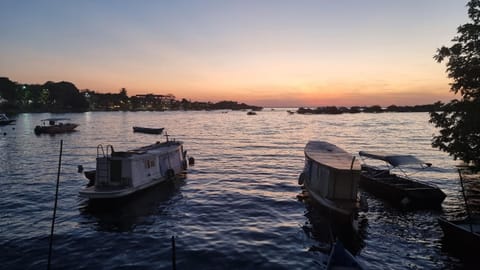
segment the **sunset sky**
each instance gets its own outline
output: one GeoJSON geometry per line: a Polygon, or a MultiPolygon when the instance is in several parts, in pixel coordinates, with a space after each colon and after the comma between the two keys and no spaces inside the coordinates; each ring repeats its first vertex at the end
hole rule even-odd
{"type": "Polygon", "coordinates": [[[3,0],[0,9],[0,76],[22,83],[43,83],[47,81],[70,81],[80,89],[90,89],[99,92],[117,93],[126,87],[128,95],[151,93],[175,95],[177,99],[185,98],[194,101],[210,101],[231,100],[269,107],[379,105],[411,105],[432,103],[439,100],[447,101],[453,98],[445,71],[445,63],[436,63],[433,58],[437,48],[450,44],[458,26],[468,22],[466,0],[325,0],[307,1],[257,0],[227,1],[137,0],[133,1],[69,0],[3,0]]]}

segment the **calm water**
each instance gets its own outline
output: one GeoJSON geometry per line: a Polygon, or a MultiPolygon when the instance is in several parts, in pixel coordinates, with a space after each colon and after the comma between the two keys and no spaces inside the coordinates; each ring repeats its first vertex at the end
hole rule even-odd
{"type": "Polygon", "coordinates": [[[442,211],[401,212],[365,193],[369,207],[359,212],[361,223],[357,253],[358,259],[371,269],[454,269],[468,266],[468,261],[442,248],[442,232],[436,220],[439,216],[460,217],[465,215],[455,163],[450,157],[430,146],[431,135],[436,131],[429,123],[427,113],[328,115],[288,115],[285,110],[267,110],[248,117],[245,112],[99,112],[55,115],[47,114],[18,114],[16,126],[1,127],[0,148],[0,263],[4,269],[46,269],[49,239],[53,209],[60,140],[64,142],[52,263],[53,269],[171,269],[171,235],[176,237],[177,269],[322,269],[325,263],[324,242],[320,239],[322,218],[316,211],[296,198],[302,189],[296,183],[304,163],[303,149],[308,139],[327,140],[354,154],[361,150],[389,150],[399,153],[410,153],[434,164],[434,168],[418,176],[441,187],[447,195],[442,211]],[[187,177],[161,186],[121,204],[117,208],[93,206],[78,197],[78,191],[88,182],[77,171],[78,164],[93,170],[97,144],[111,144],[119,151],[163,140],[162,136],[134,133],[131,127],[136,125],[165,128],[172,137],[183,141],[189,155],[195,158],[196,164],[190,168],[187,177]],[[32,129],[40,120],[49,117],[68,117],[80,125],[75,133],[52,136],[35,136],[32,129]]]}

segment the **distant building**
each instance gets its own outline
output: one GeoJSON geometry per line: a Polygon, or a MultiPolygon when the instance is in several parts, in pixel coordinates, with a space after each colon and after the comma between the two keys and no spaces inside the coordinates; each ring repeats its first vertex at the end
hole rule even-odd
{"type": "Polygon", "coordinates": [[[170,109],[175,100],[175,96],[174,96],[170,94],[164,95],[147,94],[143,94],[141,95],[136,95],[132,98],[134,99],[137,106],[143,107],[144,109],[165,110],[170,109]]]}

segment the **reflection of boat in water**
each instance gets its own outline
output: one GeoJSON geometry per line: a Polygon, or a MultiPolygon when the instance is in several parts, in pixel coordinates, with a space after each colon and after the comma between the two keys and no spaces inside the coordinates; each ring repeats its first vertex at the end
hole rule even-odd
{"type": "Polygon", "coordinates": [[[101,144],[97,148],[96,169],[94,172],[90,171],[84,174],[91,182],[88,186],[79,192],[80,196],[92,199],[113,199],[125,197],[163,182],[174,178],[183,172],[187,169],[186,151],[183,150],[183,145],[182,141],[168,140],[162,143],[158,142],[154,144],[123,152],[114,151],[113,147],[109,145],[104,148],[101,144]]]}
{"type": "Polygon", "coordinates": [[[161,214],[167,207],[171,206],[172,202],[178,200],[178,194],[180,186],[184,184],[184,178],[179,178],[172,181],[167,181],[150,188],[137,193],[127,198],[122,198],[114,200],[84,200],[80,206],[80,213],[88,219],[94,218],[94,225],[97,230],[106,231],[125,232],[133,230],[137,226],[151,222],[149,217],[161,214]]]}
{"type": "Polygon", "coordinates": [[[407,165],[418,165],[419,168],[427,168],[432,164],[426,163],[411,155],[398,155],[374,153],[368,153],[360,150],[359,155],[364,158],[384,161],[387,166],[383,167],[377,167],[370,165],[363,164],[360,182],[360,187],[364,188],[368,191],[397,205],[407,208],[440,208],[442,203],[446,196],[441,189],[431,184],[418,181],[410,178],[401,167],[407,165]],[[392,169],[397,169],[403,172],[405,176],[400,176],[391,172],[392,169]]]}
{"type": "Polygon", "coordinates": [[[75,131],[75,129],[78,125],[78,124],[66,122],[64,122],[71,119],[65,118],[48,118],[50,119],[45,119],[41,120],[42,124],[43,125],[37,125],[34,130],[35,134],[54,134],[71,132],[75,131]]]}
{"type": "Polygon", "coordinates": [[[343,223],[352,225],[359,205],[358,194],[358,184],[360,172],[360,165],[355,159],[355,157],[335,145],[322,141],[309,141],[305,148],[305,167],[299,178],[299,184],[303,185],[309,197],[321,206],[329,211],[336,220],[343,223]]]}
{"type": "Polygon", "coordinates": [[[354,226],[340,222],[317,207],[317,204],[308,197],[305,197],[299,194],[298,198],[305,203],[306,211],[305,216],[308,219],[306,223],[302,228],[308,237],[316,241],[318,246],[313,246],[309,249],[320,251],[324,253],[329,253],[333,244],[337,240],[341,241],[352,254],[356,254],[365,246],[364,239],[368,225],[368,220],[363,212],[362,212],[356,217],[354,226]]]}

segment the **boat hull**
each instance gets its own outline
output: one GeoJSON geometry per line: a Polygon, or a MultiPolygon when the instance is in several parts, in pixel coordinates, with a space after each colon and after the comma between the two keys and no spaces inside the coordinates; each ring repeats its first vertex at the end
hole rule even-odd
{"type": "Polygon", "coordinates": [[[159,134],[163,133],[164,128],[153,128],[137,127],[133,127],[133,131],[135,132],[151,134],[159,134]]]}
{"type": "Polygon", "coordinates": [[[469,219],[458,221],[449,221],[443,218],[439,218],[438,221],[441,227],[444,234],[443,242],[446,246],[446,247],[461,253],[464,254],[474,254],[478,255],[478,251],[480,250],[480,220],[474,220],[470,221],[469,219]],[[473,232],[470,230],[473,229],[473,232]]]}
{"type": "Polygon", "coordinates": [[[305,168],[299,179],[299,184],[302,184],[309,197],[318,205],[329,212],[329,213],[337,222],[342,223],[352,224],[359,205],[358,195],[359,165],[351,155],[340,148],[326,142],[310,141],[305,148],[305,168]]]}
{"type": "Polygon", "coordinates": [[[61,125],[45,126],[36,126],[34,130],[35,134],[55,134],[73,132],[78,125],[76,124],[69,123],[61,125]]]}
{"type": "Polygon", "coordinates": [[[360,179],[360,187],[373,194],[392,203],[393,205],[408,209],[430,209],[441,208],[441,205],[446,196],[439,188],[427,184],[390,174],[388,170],[382,172],[376,171],[373,173],[367,169],[362,171],[360,179]]]}
{"type": "Polygon", "coordinates": [[[0,121],[0,126],[3,126],[8,125],[16,121],[14,120],[4,120],[0,121]]]}
{"type": "Polygon", "coordinates": [[[162,178],[154,180],[150,182],[140,186],[136,187],[120,187],[116,188],[112,187],[113,188],[103,187],[97,187],[94,185],[86,188],[79,192],[80,196],[93,200],[97,200],[114,199],[124,198],[138,192],[148,189],[166,181],[171,178],[162,177],[162,178]]]}

